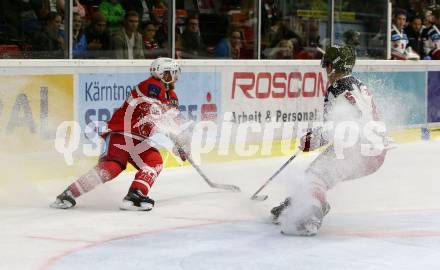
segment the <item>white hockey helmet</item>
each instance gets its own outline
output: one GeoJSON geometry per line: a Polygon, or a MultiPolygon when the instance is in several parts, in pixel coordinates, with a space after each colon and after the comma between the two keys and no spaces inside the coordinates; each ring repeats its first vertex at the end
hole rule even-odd
{"type": "Polygon", "coordinates": [[[170,58],[160,57],[159,57],[152,62],[150,69],[151,75],[165,83],[171,83],[177,81],[178,78],[181,72],[181,71],[180,67],[176,61],[170,58]],[[173,81],[169,82],[164,81],[164,73],[165,71],[169,71],[171,75],[173,81]]]}

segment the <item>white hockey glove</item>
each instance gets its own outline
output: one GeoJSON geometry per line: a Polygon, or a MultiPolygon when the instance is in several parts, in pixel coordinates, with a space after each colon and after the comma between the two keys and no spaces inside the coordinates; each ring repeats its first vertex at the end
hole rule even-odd
{"type": "Polygon", "coordinates": [[[186,161],[190,155],[191,153],[191,136],[190,136],[185,132],[182,134],[178,134],[180,135],[172,138],[172,139],[174,143],[173,152],[176,156],[179,156],[182,161],[186,161]]]}

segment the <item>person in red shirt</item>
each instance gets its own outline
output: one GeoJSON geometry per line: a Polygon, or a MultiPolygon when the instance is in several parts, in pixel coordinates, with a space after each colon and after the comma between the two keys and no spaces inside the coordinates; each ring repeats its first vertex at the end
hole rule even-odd
{"type": "MultiPolygon", "coordinates": [[[[162,168],[162,158],[158,150],[148,144],[149,138],[156,130],[160,122],[160,117],[170,111],[177,112],[178,104],[178,98],[174,90],[174,84],[180,74],[180,68],[174,59],[166,58],[156,58],[150,67],[151,77],[135,86],[123,104],[116,110],[107,124],[107,130],[101,135],[105,141],[99,161],[95,167],[68,186],[66,190],[56,197],[56,201],[50,206],[54,208],[67,209],[76,205],[75,199],[99,185],[113,179],[126,169],[127,163],[131,164],[138,170],[130,187],[120,207],[123,210],[148,211],[152,209],[155,201],[147,196],[162,168]]],[[[183,152],[180,147],[176,152],[184,162],[187,157],[188,151],[183,152]]],[[[172,117],[174,122],[179,119],[172,117]]],[[[185,144],[180,141],[179,145],[185,144]]]]}

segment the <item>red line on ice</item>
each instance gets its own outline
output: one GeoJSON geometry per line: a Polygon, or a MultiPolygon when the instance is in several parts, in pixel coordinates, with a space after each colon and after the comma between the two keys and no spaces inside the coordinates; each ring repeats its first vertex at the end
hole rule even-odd
{"type": "Polygon", "coordinates": [[[63,258],[75,253],[86,249],[113,241],[122,240],[150,234],[158,233],[166,231],[176,230],[208,225],[221,224],[227,221],[214,221],[212,222],[208,222],[204,223],[173,227],[142,232],[134,234],[127,235],[115,237],[99,241],[89,243],[80,247],[65,251],[59,254],[48,259],[42,266],[37,269],[41,270],[47,270],[63,258]]]}

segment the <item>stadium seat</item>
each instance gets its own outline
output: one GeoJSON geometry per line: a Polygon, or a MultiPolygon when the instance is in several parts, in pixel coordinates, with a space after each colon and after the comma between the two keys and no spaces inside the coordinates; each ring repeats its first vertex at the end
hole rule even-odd
{"type": "Polygon", "coordinates": [[[21,58],[21,51],[18,45],[0,45],[0,58],[3,59],[12,59],[21,58]]]}

